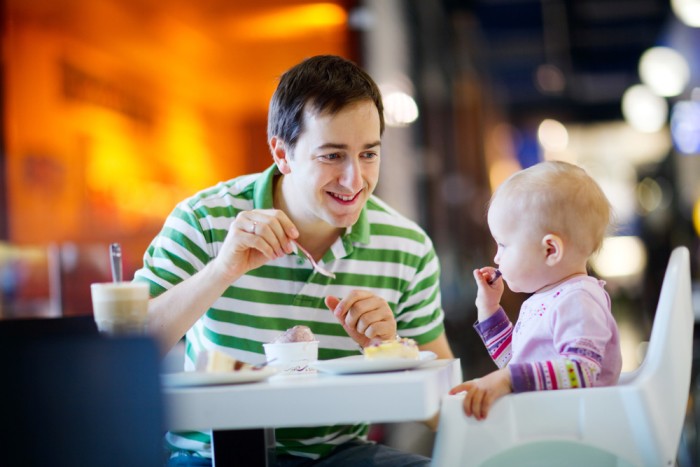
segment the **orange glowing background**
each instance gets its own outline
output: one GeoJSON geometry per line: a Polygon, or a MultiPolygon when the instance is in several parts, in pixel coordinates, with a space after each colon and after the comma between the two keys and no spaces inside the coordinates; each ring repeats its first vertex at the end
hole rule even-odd
{"type": "Polygon", "coordinates": [[[271,163],[265,139],[267,105],[278,76],[287,68],[307,56],[325,52],[357,59],[347,23],[350,2],[240,1],[220,0],[156,2],[151,0],[106,0],[94,3],[81,0],[9,0],[5,2],[5,135],[10,242],[29,244],[53,242],[131,242],[138,258],[177,201],[207,186],[243,173],[262,169],[271,163]]]}

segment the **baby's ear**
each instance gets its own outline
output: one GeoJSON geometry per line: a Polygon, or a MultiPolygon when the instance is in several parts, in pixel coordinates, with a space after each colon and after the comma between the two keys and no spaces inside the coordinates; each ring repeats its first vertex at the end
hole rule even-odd
{"type": "Polygon", "coordinates": [[[563,259],[564,249],[564,245],[562,239],[558,236],[554,234],[546,234],[542,240],[542,244],[545,254],[545,261],[547,265],[552,266],[556,265],[563,259]]]}

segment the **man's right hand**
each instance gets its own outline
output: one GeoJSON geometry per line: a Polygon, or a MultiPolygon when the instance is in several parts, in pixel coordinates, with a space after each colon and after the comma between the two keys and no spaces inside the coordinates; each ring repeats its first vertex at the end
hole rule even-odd
{"type": "Polygon", "coordinates": [[[291,240],[298,237],[299,232],[284,212],[274,209],[243,211],[232,221],[220,250],[215,258],[195,274],[151,300],[149,306],[149,331],[159,336],[164,353],[173,347],[234,281],[250,270],[257,268],[271,260],[293,252],[291,240]]]}
{"type": "Polygon", "coordinates": [[[257,268],[271,260],[281,257],[294,251],[291,241],[299,236],[299,232],[289,218],[283,211],[275,209],[241,211],[231,224],[228,232],[220,251],[214,261],[219,271],[234,280],[249,271],[257,268]]]}

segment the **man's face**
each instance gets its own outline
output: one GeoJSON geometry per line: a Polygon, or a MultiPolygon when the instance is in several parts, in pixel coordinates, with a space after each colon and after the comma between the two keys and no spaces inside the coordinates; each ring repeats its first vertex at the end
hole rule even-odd
{"type": "Polygon", "coordinates": [[[283,192],[286,206],[295,222],[313,225],[321,221],[336,228],[345,228],[353,225],[357,220],[366,202],[374,190],[378,181],[380,164],[380,124],[378,111],[373,102],[368,100],[351,104],[333,115],[327,113],[317,114],[305,109],[303,126],[304,130],[298,139],[292,154],[287,153],[283,162],[276,160],[285,175],[283,192]]]}

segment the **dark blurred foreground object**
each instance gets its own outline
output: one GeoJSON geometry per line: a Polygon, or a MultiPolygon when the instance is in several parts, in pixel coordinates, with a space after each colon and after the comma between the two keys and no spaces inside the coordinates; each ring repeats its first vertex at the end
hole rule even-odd
{"type": "Polygon", "coordinates": [[[0,320],[0,353],[3,357],[0,369],[0,464],[10,466],[155,466],[163,464],[164,413],[159,378],[159,358],[156,343],[150,338],[106,338],[98,335],[91,316],[90,319],[65,318],[26,320],[0,320]]]}
{"type": "Polygon", "coordinates": [[[0,342],[9,339],[21,340],[28,339],[32,340],[40,338],[78,336],[86,336],[92,335],[97,336],[98,332],[93,316],[92,315],[70,317],[50,318],[40,318],[10,319],[0,320],[0,342]]]}

